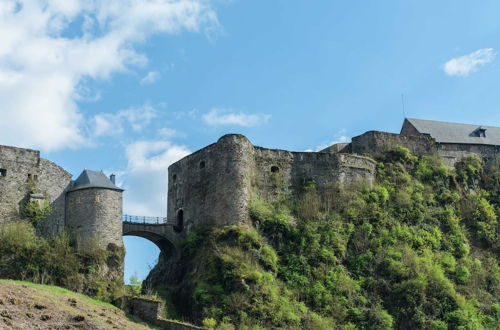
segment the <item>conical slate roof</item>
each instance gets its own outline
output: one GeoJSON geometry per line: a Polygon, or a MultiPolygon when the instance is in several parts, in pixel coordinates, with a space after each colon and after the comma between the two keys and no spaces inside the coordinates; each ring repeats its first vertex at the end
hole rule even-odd
{"type": "Polygon", "coordinates": [[[70,190],[71,191],[90,188],[102,188],[115,190],[120,191],[124,190],[118,187],[101,171],[94,171],[85,169],[75,181],[74,181],[70,190]]]}

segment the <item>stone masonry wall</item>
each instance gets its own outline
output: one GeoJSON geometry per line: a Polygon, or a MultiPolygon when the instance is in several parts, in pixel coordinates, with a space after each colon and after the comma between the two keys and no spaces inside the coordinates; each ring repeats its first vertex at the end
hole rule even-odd
{"type": "Polygon", "coordinates": [[[75,235],[78,246],[84,248],[88,243],[92,244],[99,243],[102,249],[108,248],[108,244],[112,243],[118,246],[123,246],[122,235],[122,193],[111,189],[91,188],[71,191],[67,195],[66,208],[66,220],[67,228],[75,235]]]}
{"type": "Polygon", "coordinates": [[[351,144],[349,143],[336,143],[320,151],[320,152],[337,153],[351,153],[351,144]]]}
{"type": "Polygon", "coordinates": [[[140,298],[132,298],[128,303],[128,312],[138,317],[143,320],[158,326],[162,329],[175,330],[181,330],[204,329],[199,327],[189,324],[177,321],[164,319],[161,315],[163,309],[163,305],[161,302],[140,298]]]}
{"type": "Polygon", "coordinates": [[[39,152],[34,150],[24,149],[4,146],[0,146],[0,170],[6,171],[5,176],[0,176],[0,223],[10,220],[18,219],[23,205],[27,201],[29,192],[28,175],[39,175],[39,152]]]}
{"type": "MultiPolygon", "coordinates": [[[[466,157],[473,155],[477,155],[481,157],[486,161],[487,161],[496,157],[500,150],[499,146],[490,145],[470,144],[446,143],[437,143],[436,145],[438,154],[446,165],[454,167],[455,163],[466,157]]],[[[401,135],[414,136],[423,136],[409,121],[405,119],[401,131],[401,135]]]]}
{"type": "Polygon", "coordinates": [[[196,152],[169,166],[168,212],[167,216],[169,222],[176,223],[179,211],[182,210],[184,226],[183,234],[190,231],[195,225],[225,225],[242,223],[247,221],[247,215],[245,211],[248,207],[250,178],[247,172],[250,166],[253,147],[247,139],[240,135],[227,135],[220,138],[218,142],[196,152]]]}
{"type": "Polygon", "coordinates": [[[321,188],[333,183],[346,184],[350,184],[360,180],[365,180],[370,184],[374,182],[375,162],[369,158],[350,154],[340,154],[309,152],[290,152],[282,150],[268,149],[255,147],[254,157],[255,159],[255,165],[253,183],[264,197],[270,200],[274,200],[277,196],[276,186],[280,185],[297,193],[301,191],[308,182],[314,181],[317,186],[321,188]]]}
{"type": "Polygon", "coordinates": [[[251,183],[253,189],[257,189],[259,194],[264,198],[268,200],[274,200],[278,197],[281,190],[283,190],[278,188],[287,188],[292,185],[294,157],[294,153],[288,151],[275,149],[270,149],[255,147],[253,154],[253,167],[251,170],[251,183]]]}
{"type": "Polygon", "coordinates": [[[324,186],[330,183],[350,183],[360,180],[365,180],[369,183],[373,182],[375,167],[374,162],[368,158],[350,154],[341,154],[306,152],[293,152],[255,147],[242,135],[226,135],[217,142],[182,159],[169,167],[168,216],[168,222],[176,223],[182,209],[184,232],[188,232],[196,225],[226,225],[246,223],[249,219],[248,207],[253,189],[257,189],[267,200],[274,200],[282,190],[289,189],[298,193],[309,181],[315,181],[318,186],[324,186]]]}
{"type": "Polygon", "coordinates": [[[454,166],[455,163],[468,156],[477,155],[481,157],[486,161],[494,159],[496,155],[500,152],[500,147],[491,145],[457,144],[442,143],[437,145],[438,153],[441,158],[442,158],[444,163],[449,166],[454,166]]]}
{"type": "Polygon", "coordinates": [[[51,236],[64,230],[65,226],[65,193],[71,181],[72,175],[59,166],[52,162],[42,158],[40,160],[40,170],[38,178],[38,185],[41,192],[52,202],[52,212],[44,221],[45,232],[51,236]]]}
{"type": "Polygon", "coordinates": [[[353,154],[338,154],[339,163],[338,178],[338,183],[343,184],[351,184],[362,181],[366,182],[370,186],[374,184],[375,178],[376,167],[376,163],[373,159],[366,157],[362,156],[353,154]]]}
{"type": "Polygon", "coordinates": [[[18,219],[24,205],[28,200],[31,188],[36,190],[32,192],[44,194],[51,203],[53,208],[53,212],[44,222],[52,233],[61,229],[61,224],[64,224],[64,192],[71,179],[71,175],[63,169],[55,164],[40,157],[39,151],[27,149],[5,146],[0,146],[0,170],[6,170],[6,176],[0,176],[0,222],[8,220],[18,219]]]}
{"type": "Polygon", "coordinates": [[[403,123],[402,128],[400,134],[403,135],[421,136],[422,135],[406,118],[403,123]]]}
{"type": "Polygon", "coordinates": [[[369,154],[387,151],[393,149],[398,146],[403,146],[409,149],[413,154],[418,155],[431,154],[436,152],[436,141],[432,138],[428,136],[420,136],[402,135],[390,133],[374,131],[370,131],[358,136],[352,138],[351,147],[352,152],[358,154],[369,154]]]}

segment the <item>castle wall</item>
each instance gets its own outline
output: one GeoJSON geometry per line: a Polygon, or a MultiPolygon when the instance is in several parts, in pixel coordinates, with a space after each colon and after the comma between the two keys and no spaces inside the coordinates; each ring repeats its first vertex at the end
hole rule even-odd
{"type": "Polygon", "coordinates": [[[314,181],[318,187],[324,187],[332,183],[349,184],[362,180],[370,184],[374,182],[375,162],[369,158],[350,154],[340,154],[309,152],[293,152],[255,147],[254,158],[255,156],[255,166],[253,184],[259,189],[260,193],[269,199],[274,200],[278,195],[277,187],[286,188],[290,189],[296,193],[300,192],[308,183],[314,181]]]}
{"type": "Polygon", "coordinates": [[[413,154],[418,155],[431,154],[436,152],[436,141],[429,136],[424,136],[402,135],[390,133],[374,131],[370,131],[358,136],[352,138],[351,147],[352,152],[358,154],[371,154],[391,150],[398,146],[402,146],[408,148],[413,154]]]}
{"type": "Polygon", "coordinates": [[[196,152],[169,166],[168,212],[167,217],[169,222],[176,223],[180,214],[182,214],[183,226],[181,233],[189,232],[195,225],[226,225],[242,223],[247,221],[248,214],[244,210],[248,209],[250,178],[249,168],[251,168],[253,147],[243,135],[227,135],[220,138],[218,142],[196,152]]]}
{"type": "Polygon", "coordinates": [[[122,235],[122,192],[110,189],[92,188],[68,191],[66,203],[66,224],[68,229],[75,235],[78,246],[85,248],[86,244],[100,244],[103,249],[108,248],[108,244],[112,243],[118,246],[123,246],[122,235]]]}
{"type": "Polygon", "coordinates": [[[406,118],[403,123],[402,128],[400,134],[403,135],[420,136],[422,135],[406,118]]]}
{"type": "Polygon", "coordinates": [[[51,203],[53,208],[53,212],[44,222],[50,230],[51,233],[59,231],[64,221],[64,191],[71,179],[71,175],[63,169],[55,164],[40,157],[39,151],[27,149],[5,146],[0,146],[0,171],[6,170],[5,176],[0,176],[0,223],[7,220],[19,219],[20,215],[25,204],[28,200],[31,192],[44,194],[51,203]]]}
{"type": "Polygon", "coordinates": [[[351,153],[351,144],[349,143],[336,143],[320,151],[320,152],[335,153],[351,153]]]}
{"type": "Polygon", "coordinates": [[[0,177],[0,223],[5,221],[18,219],[24,203],[26,203],[29,191],[28,179],[28,175],[39,175],[39,152],[34,150],[11,147],[4,146],[0,146],[0,170],[2,174],[0,177]]]}
{"type": "Polygon", "coordinates": [[[491,145],[460,144],[441,143],[437,145],[438,154],[442,158],[444,163],[449,166],[454,166],[456,162],[457,162],[466,157],[473,155],[477,155],[481,157],[487,161],[495,158],[495,157],[500,151],[500,147],[491,145]]]}
{"type": "Polygon", "coordinates": [[[338,168],[337,181],[340,184],[345,184],[347,185],[356,183],[362,181],[372,186],[375,181],[376,162],[370,158],[358,155],[352,154],[338,154],[339,166],[338,168]]]}
{"type": "Polygon", "coordinates": [[[281,190],[276,188],[287,188],[291,186],[294,169],[294,154],[291,152],[283,150],[254,147],[253,154],[253,167],[251,170],[251,183],[263,197],[269,200],[273,200],[277,198],[280,191],[281,190]]]}
{"type": "Polygon", "coordinates": [[[349,154],[341,154],[306,152],[293,152],[255,147],[242,135],[226,135],[217,142],[188,156],[173,164],[169,168],[168,213],[168,222],[177,224],[181,213],[183,221],[183,232],[189,232],[194,226],[205,225],[223,225],[240,224],[249,221],[249,202],[254,188],[267,200],[274,200],[284,191],[300,192],[308,182],[313,181],[320,187],[333,183],[347,184],[362,180],[372,183],[374,179],[375,163],[370,158],[349,154]]]}
{"type": "Polygon", "coordinates": [[[65,226],[65,192],[71,181],[72,175],[59,166],[52,162],[45,159],[41,158],[40,163],[38,179],[38,185],[40,190],[51,202],[52,208],[52,212],[44,221],[45,232],[51,236],[64,230],[65,226]]]}

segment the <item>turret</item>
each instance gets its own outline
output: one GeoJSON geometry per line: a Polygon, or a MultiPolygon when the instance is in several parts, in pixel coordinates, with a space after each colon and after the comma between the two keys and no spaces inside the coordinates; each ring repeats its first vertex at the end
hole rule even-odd
{"type": "Polygon", "coordinates": [[[75,236],[77,244],[80,248],[85,248],[87,244],[96,245],[105,249],[113,249],[117,246],[123,246],[122,235],[122,194],[123,190],[115,185],[113,181],[102,172],[88,170],[84,170],[76,180],[72,184],[66,195],[66,223],[67,227],[75,236]]]}

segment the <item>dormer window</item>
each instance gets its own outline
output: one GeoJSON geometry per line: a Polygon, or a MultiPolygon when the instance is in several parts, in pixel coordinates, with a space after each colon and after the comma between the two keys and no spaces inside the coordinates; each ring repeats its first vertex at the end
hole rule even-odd
{"type": "Polygon", "coordinates": [[[486,136],[486,128],[482,127],[480,127],[477,129],[477,133],[478,137],[482,137],[485,138],[486,136]]]}

